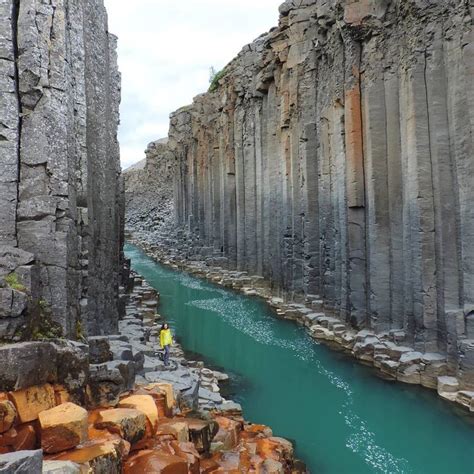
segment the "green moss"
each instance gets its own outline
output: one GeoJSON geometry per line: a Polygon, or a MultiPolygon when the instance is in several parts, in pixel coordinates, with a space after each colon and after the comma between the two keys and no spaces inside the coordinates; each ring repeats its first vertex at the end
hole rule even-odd
{"type": "Polygon", "coordinates": [[[10,274],[4,278],[4,280],[11,289],[22,292],[26,292],[27,288],[19,281],[19,277],[16,273],[12,273],[10,274]]]}
{"type": "Polygon", "coordinates": [[[32,341],[33,340],[58,339],[63,337],[63,331],[61,326],[53,320],[51,310],[48,304],[43,298],[33,303],[33,316],[31,323],[30,332],[32,341]]]}
{"type": "Polygon", "coordinates": [[[76,340],[85,342],[86,340],[83,327],[82,322],[81,320],[77,320],[76,323],[76,335],[76,340]]]}
{"type": "Polygon", "coordinates": [[[225,68],[220,71],[216,72],[213,67],[211,70],[210,85],[208,91],[212,92],[216,91],[219,87],[219,81],[224,77],[226,73],[226,69],[225,68]]]}

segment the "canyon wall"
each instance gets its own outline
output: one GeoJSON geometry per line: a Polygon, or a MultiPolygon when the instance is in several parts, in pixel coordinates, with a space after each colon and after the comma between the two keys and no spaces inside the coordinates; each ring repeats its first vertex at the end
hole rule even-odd
{"type": "Polygon", "coordinates": [[[295,301],[323,298],[325,309],[355,327],[378,331],[405,330],[408,343],[421,352],[442,351],[465,372],[474,370],[474,170],[473,141],[474,109],[474,43],[472,30],[473,2],[468,0],[300,0],[286,1],[280,8],[279,26],[244,48],[226,67],[209,92],[195,98],[193,104],[172,113],[168,149],[173,153],[175,218],[179,227],[187,230],[188,255],[213,256],[218,263],[267,278],[275,292],[295,301]]]}
{"type": "Polygon", "coordinates": [[[46,319],[66,336],[72,338],[116,331],[119,312],[118,298],[122,255],[123,201],[117,135],[119,117],[120,83],[116,53],[116,38],[108,32],[106,12],[102,0],[0,0],[0,320],[0,338],[5,341],[32,337],[31,331],[41,332],[46,319]]]}
{"type": "Polygon", "coordinates": [[[145,158],[127,169],[123,173],[125,189],[125,203],[127,211],[125,219],[125,231],[131,230],[148,236],[173,220],[173,195],[174,173],[174,156],[168,145],[168,139],[161,139],[149,144],[145,152],[145,158]]]}

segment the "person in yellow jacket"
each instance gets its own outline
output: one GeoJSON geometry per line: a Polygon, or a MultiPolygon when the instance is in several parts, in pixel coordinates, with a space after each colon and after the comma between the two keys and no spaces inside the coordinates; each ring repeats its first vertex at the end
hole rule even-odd
{"type": "Polygon", "coordinates": [[[169,365],[170,348],[171,346],[173,341],[171,331],[167,323],[164,323],[161,328],[160,333],[160,344],[162,349],[164,349],[164,361],[165,367],[169,365]]]}

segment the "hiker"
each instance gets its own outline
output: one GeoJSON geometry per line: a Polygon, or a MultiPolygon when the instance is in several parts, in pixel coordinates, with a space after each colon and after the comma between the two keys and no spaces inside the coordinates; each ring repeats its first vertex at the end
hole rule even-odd
{"type": "Polygon", "coordinates": [[[163,347],[164,351],[164,362],[165,366],[168,366],[169,364],[170,348],[173,341],[172,338],[171,331],[167,323],[164,323],[161,328],[160,333],[160,344],[162,349],[163,347]]]}

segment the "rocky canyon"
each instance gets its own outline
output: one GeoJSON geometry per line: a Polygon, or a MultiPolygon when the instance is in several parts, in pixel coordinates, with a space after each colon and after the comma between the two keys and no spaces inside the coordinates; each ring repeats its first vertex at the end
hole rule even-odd
{"type": "Polygon", "coordinates": [[[174,178],[166,198],[154,199],[156,213],[162,208],[161,222],[149,215],[139,217],[147,198],[127,206],[127,228],[151,247],[190,261],[205,261],[212,274],[212,266],[261,278],[269,284],[270,293],[284,301],[316,307],[353,330],[398,342],[418,353],[437,353],[444,357],[446,375],[456,375],[465,388],[474,389],[474,215],[473,98],[474,46],[472,29],[473,1],[387,0],[288,0],[280,6],[279,25],[249,44],[218,74],[208,91],[171,115],[168,143],[148,155],[146,168],[125,172],[127,193],[133,193],[136,173],[144,173],[155,188],[174,178]]]}

